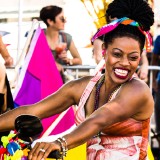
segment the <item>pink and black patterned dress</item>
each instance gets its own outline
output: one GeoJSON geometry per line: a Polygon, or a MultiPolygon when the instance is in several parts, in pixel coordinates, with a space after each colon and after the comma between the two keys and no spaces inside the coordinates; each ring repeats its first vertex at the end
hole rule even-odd
{"type": "MultiPolygon", "coordinates": [[[[106,128],[102,131],[100,135],[92,138],[87,142],[87,160],[147,160],[147,149],[148,143],[149,129],[150,119],[147,119],[143,121],[138,121],[134,119],[130,118],[122,122],[117,123],[111,126],[106,128]]],[[[85,120],[85,116],[84,105],[97,81],[100,79],[101,75],[100,75],[93,77],[87,86],[81,98],[78,109],[76,113],[76,124],[78,125],[84,121],[85,120]]],[[[112,95],[111,101],[113,99],[114,99],[119,89],[112,95]]]]}

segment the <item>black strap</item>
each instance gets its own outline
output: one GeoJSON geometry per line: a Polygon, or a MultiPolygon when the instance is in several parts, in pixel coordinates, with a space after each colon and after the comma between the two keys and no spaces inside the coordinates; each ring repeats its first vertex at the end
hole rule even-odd
{"type": "Polygon", "coordinates": [[[68,44],[67,37],[65,33],[64,32],[60,32],[60,34],[62,38],[62,42],[63,42],[67,43],[67,47],[68,49],[68,44]]]}
{"type": "MultiPolygon", "coordinates": [[[[11,91],[9,83],[7,76],[6,74],[5,80],[5,84],[7,89],[6,93],[7,97],[6,98],[7,102],[7,106],[5,110],[6,111],[14,108],[14,104],[11,91]]],[[[2,112],[2,108],[4,104],[4,98],[5,94],[4,93],[0,93],[0,114],[2,112]]]]}

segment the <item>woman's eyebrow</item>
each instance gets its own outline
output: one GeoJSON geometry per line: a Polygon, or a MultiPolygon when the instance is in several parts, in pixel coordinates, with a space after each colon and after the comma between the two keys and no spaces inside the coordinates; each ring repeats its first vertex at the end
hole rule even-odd
{"type": "MultiPolygon", "coordinates": [[[[119,50],[119,51],[124,53],[124,51],[119,48],[114,48],[111,50],[119,50]]],[[[132,51],[134,52],[130,52],[129,54],[136,53],[140,53],[137,51],[132,51]]]]}

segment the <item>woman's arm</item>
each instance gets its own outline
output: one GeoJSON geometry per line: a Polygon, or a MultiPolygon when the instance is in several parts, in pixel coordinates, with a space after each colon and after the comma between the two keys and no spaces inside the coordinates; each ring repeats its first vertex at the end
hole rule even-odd
{"type": "Polygon", "coordinates": [[[66,140],[68,145],[67,147],[70,149],[82,144],[92,137],[98,133],[104,129],[102,128],[108,127],[118,122],[124,121],[125,120],[129,118],[132,118],[138,120],[145,120],[151,117],[152,113],[153,113],[154,103],[153,98],[147,85],[143,82],[144,84],[137,82],[131,82],[131,83],[124,86],[120,91],[114,100],[104,105],[97,110],[80,125],[72,132],[68,135],[64,136],[66,140]]]}
{"type": "Polygon", "coordinates": [[[101,61],[102,57],[102,47],[103,41],[99,39],[96,39],[93,43],[93,56],[97,64],[101,61]]]}
{"type": "Polygon", "coordinates": [[[141,64],[139,69],[137,73],[140,79],[144,80],[146,83],[148,80],[148,66],[149,64],[148,59],[146,54],[147,54],[145,50],[142,52],[141,59],[141,64]]]}
{"type": "Polygon", "coordinates": [[[7,112],[5,114],[1,115],[0,116],[0,131],[6,131],[10,130],[14,128],[14,122],[16,117],[22,114],[29,114],[34,115],[40,118],[41,119],[60,113],[70,107],[71,105],[78,104],[78,102],[83,91],[85,86],[84,86],[79,83],[76,82],[80,80],[74,80],[64,85],[57,91],[39,102],[35,104],[26,106],[22,106],[7,112]]]}
{"type": "Polygon", "coordinates": [[[74,59],[68,59],[68,63],[71,65],[82,65],[82,60],[78,51],[72,39],[69,49],[69,50],[73,58],[74,59]]]}
{"type": "Polygon", "coordinates": [[[6,80],[5,82],[6,78],[6,70],[5,66],[1,63],[0,64],[0,75],[1,73],[0,80],[0,114],[5,112],[7,109],[7,91],[6,80]]]}
{"type": "Polygon", "coordinates": [[[76,47],[72,39],[69,47],[69,50],[71,54],[72,58],[69,58],[66,50],[64,50],[61,52],[62,53],[58,55],[59,58],[63,60],[66,64],[71,65],[81,65],[82,64],[82,60],[76,47]]]}
{"type": "Polygon", "coordinates": [[[12,66],[13,64],[13,59],[10,55],[5,45],[2,40],[2,38],[0,35],[0,53],[2,56],[5,62],[5,66],[12,66]]]}
{"type": "MultiPolygon", "coordinates": [[[[120,91],[115,99],[108,103],[107,103],[98,109],[92,114],[72,132],[64,136],[66,140],[67,144],[67,148],[70,149],[78,146],[84,143],[101,131],[106,127],[108,127],[118,122],[120,122],[129,118],[133,118],[139,120],[143,120],[148,119],[151,115],[153,111],[153,99],[149,89],[146,83],[145,82],[139,84],[139,82],[129,82],[130,84],[125,85],[120,91]]],[[[43,158],[45,159],[51,151],[56,150],[60,150],[60,146],[56,140],[55,142],[49,143],[37,143],[29,154],[29,158],[33,160],[35,160],[39,154],[40,158],[44,157],[43,158]],[[40,156],[39,150],[40,148],[44,148],[46,150],[45,154],[41,154],[40,156]]]]}

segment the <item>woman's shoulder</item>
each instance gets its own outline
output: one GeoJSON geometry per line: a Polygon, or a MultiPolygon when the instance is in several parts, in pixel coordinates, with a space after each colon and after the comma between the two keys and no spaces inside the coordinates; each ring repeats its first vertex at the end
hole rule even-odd
{"type": "Polygon", "coordinates": [[[137,120],[144,120],[150,117],[152,114],[154,106],[154,102],[152,94],[148,85],[143,81],[137,78],[133,78],[133,79],[123,84],[117,94],[116,99],[121,106],[131,114],[132,114],[132,118],[136,119],[137,120]]]}
{"type": "Polygon", "coordinates": [[[67,43],[67,48],[69,48],[72,40],[72,36],[68,33],[63,31],[61,31],[59,32],[62,38],[62,41],[67,43]]]}
{"type": "Polygon", "coordinates": [[[82,87],[80,88],[85,88],[90,81],[93,77],[94,76],[87,76],[83,77],[76,79],[70,81],[66,83],[68,86],[69,84],[69,86],[74,88],[75,87],[80,87],[78,88],[82,87]]]}
{"type": "Polygon", "coordinates": [[[87,76],[80,78],[69,81],[66,83],[65,82],[65,87],[66,87],[71,91],[72,90],[74,92],[81,92],[82,93],[85,89],[89,83],[92,78],[92,76],[87,76]]]}
{"type": "Polygon", "coordinates": [[[66,36],[66,38],[72,39],[72,38],[71,34],[68,33],[64,31],[60,31],[59,33],[63,36],[66,36]]]}
{"type": "Polygon", "coordinates": [[[140,103],[148,103],[148,102],[153,104],[153,97],[150,89],[147,83],[142,80],[138,78],[133,78],[133,79],[129,81],[122,85],[121,90],[121,95],[125,95],[126,98],[135,100],[136,101],[140,103]]]}
{"type": "Polygon", "coordinates": [[[60,33],[65,34],[68,36],[71,36],[71,34],[69,34],[69,33],[64,31],[60,31],[60,33]]]}
{"type": "Polygon", "coordinates": [[[69,81],[68,82],[64,84],[63,89],[64,90],[68,91],[66,92],[73,96],[77,98],[78,98],[78,101],[86,88],[92,77],[93,76],[87,76],[85,77],[84,77],[76,79],[69,81]]]}
{"type": "Polygon", "coordinates": [[[137,78],[134,78],[122,84],[118,92],[117,93],[116,97],[118,97],[123,101],[121,102],[125,101],[129,101],[135,104],[139,104],[136,106],[143,104],[153,104],[153,97],[149,87],[144,81],[137,78]]]}
{"type": "Polygon", "coordinates": [[[145,92],[143,93],[147,92],[151,93],[150,90],[150,89],[147,83],[140,79],[136,77],[133,78],[122,85],[123,87],[122,88],[132,91],[143,92],[141,93],[145,92]]]}

